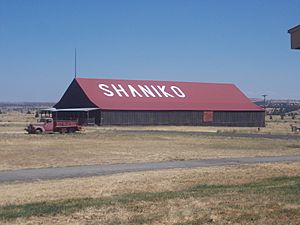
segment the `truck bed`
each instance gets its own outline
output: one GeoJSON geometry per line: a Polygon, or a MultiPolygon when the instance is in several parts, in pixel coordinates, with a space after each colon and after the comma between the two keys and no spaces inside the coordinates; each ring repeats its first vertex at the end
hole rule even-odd
{"type": "Polygon", "coordinates": [[[78,122],[76,121],[54,121],[54,127],[76,127],[78,126],[78,122]]]}

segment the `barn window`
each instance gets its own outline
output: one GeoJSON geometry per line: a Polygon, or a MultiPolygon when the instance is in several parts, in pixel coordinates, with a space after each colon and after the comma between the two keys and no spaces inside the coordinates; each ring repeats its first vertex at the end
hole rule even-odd
{"type": "Polygon", "coordinates": [[[203,122],[213,122],[213,112],[211,111],[205,111],[203,114],[203,122]]]}

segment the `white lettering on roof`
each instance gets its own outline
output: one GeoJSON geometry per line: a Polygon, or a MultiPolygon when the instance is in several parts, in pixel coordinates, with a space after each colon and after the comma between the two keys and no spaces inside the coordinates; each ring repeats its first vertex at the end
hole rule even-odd
{"type": "Polygon", "coordinates": [[[174,85],[169,87],[165,85],[150,85],[150,87],[146,85],[138,85],[134,86],[129,84],[126,87],[124,84],[124,88],[121,84],[109,84],[111,85],[103,84],[99,84],[98,86],[100,90],[102,90],[104,95],[108,97],[112,97],[116,95],[120,97],[141,97],[139,98],[145,97],[149,98],[150,97],[156,98],[157,97],[161,98],[163,97],[170,98],[176,98],[174,97],[184,98],[186,97],[185,93],[179,87],[174,85]]]}
{"type": "Polygon", "coordinates": [[[108,96],[109,97],[115,96],[114,95],[114,93],[108,89],[110,87],[108,85],[104,84],[99,84],[98,87],[102,90],[104,91],[104,95],[108,96]]]}
{"type": "Polygon", "coordinates": [[[156,93],[159,97],[163,97],[162,96],[158,91],[152,84],[151,87],[156,93]]]}
{"type": "Polygon", "coordinates": [[[176,86],[171,86],[171,89],[178,97],[183,98],[185,97],[185,95],[181,89],[176,86]]]}
{"type": "Polygon", "coordinates": [[[118,88],[113,84],[111,84],[111,85],[117,94],[121,97],[123,97],[122,94],[123,92],[125,96],[128,97],[129,97],[129,96],[123,87],[119,84],[118,85],[119,88],[118,88]]]}
{"type": "Polygon", "coordinates": [[[138,86],[143,93],[146,97],[151,97],[148,95],[151,95],[153,97],[157,97],[155,95],[147,85],[141,86],[143,85],[138,85],[138,86]]]}
{"type": "Polygon", "coordinates": [[[133,97],[136,97],[137,94],[139,97],[144,97],[133,87],[131,86],[133,85],[128,85],[128,87],[133,97]]]}
{"type": "Polygon", "coordinates": [[[157,85],[157,87],[162,93],[165,97],[172,97],[173,99],[174,96],[165,91],[166,86],[161,86],[157,85]]]}

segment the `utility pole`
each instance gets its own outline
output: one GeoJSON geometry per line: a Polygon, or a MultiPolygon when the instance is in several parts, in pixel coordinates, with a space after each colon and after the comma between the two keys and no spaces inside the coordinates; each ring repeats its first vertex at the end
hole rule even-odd
{"type": "Polygon", "coordinates": [[[262,95],[264,99],[264,109],[266,109],[266,96],[268,95],[264,94],[262,95]]]}

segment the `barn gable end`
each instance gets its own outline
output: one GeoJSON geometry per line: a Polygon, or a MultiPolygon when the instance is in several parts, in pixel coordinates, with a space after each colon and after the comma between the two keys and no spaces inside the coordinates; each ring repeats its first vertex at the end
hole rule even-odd
{"type": "Polygon", "coordinates": [[[54,107],[58,109],[75,108],[97,108],[97,107],[88,97],[82,89],[78,83],[76,79],[74,79],[60,100],[54,107]]]}

